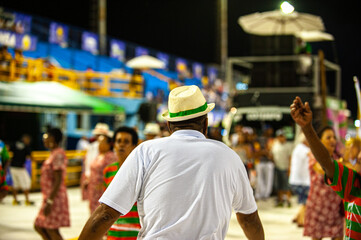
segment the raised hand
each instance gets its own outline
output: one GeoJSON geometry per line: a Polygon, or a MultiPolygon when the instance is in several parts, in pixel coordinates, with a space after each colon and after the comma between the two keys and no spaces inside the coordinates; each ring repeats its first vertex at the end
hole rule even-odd
{"type": "Polygon", "coordinates": [[[312,123],[312,112],[311,110],[308,102],[303,103],[300,97],[297,96],[294,100],[292,104],[290,106],[291,111],[291,115],[294,121],[302,128],[306,126],[307,125],[312,123]]]}

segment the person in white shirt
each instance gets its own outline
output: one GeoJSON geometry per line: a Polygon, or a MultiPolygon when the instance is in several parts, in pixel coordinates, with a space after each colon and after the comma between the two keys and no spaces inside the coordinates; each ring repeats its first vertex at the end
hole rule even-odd
{"type": "Polygon", "coordinates": [[[298,197],[298,202],[301,206],[293,221],[295,223],[301,228],[304,224],[304,218],[306,202],[310,186],[310,173],[308,168],[309,166],[309,159],[310,149],[307,140],[302,132],[298,138],[299,142],[294,149],[292,153],[289,179],[289,183],[291,187],[292,192],[294,192],[298,197]]]}
{"type": "Polygon", "coordinates": [[[293,145],[287,141],[284,131],[281,129],[276,130],[276,138],[272,146],[271,152],[275,166],[275,170],[276,175],[275,175],[277,195],[277,201],[276,206],[282,206],[285,201],[290,208],[291,206],[290,198],[291,194],[288,184],[288,174],[290,163],[290,158],[292,153],[292,149],[293,145]]]}
{"type": "Polygon", "coordinates": [[[100,239],[116,219],[121,215],[128,213],[136,200],[137,202],[141,226],[137,239],[224,239],[227,232],[232,209],[236,212],[237,219],[248,239],[264,239],[263,227],[258,215],[257,207],[249,181],[243,163],[236,153],[227,146],[221,142],[206,138],[208,122],[207,115],[214,107],[214,103],[208,104],[197,85],[174,88],[169,95],[168,110],[163,116],[167,123],[172,136],[145,141],[132,151],[99,201],[101,204],[89,218],[80,235],[79,240],[100,239]]]}

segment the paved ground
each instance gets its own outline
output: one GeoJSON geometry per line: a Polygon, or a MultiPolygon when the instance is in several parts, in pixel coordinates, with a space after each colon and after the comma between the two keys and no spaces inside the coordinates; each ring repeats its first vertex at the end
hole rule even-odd
{"type": "MultiPolygon", "coordinates": [[[[0,240],[36,240],[41,239],[33,229],[33,222],[40,206],[41,198],[40,193],[31,193],[31,199],[36,202],[34,206],[12,206],[12,196],[6,197],[0,205],[0,240]]],[[[302,237],[302,229],[291,223],[291,221],[296,212],[298,207],[294,198],[292,208],[273,208],[274,200],[270,199],[271,200],[258,202],[259,212],[265,231],[267,240],[301,240],[310,238],[302,237]]],[[[80,192],[79,188],[68,188],[68,194],[70,202],[71,224],[71,228],[62,228],[61,232],[64,238],[68,240],[72,239],[76,239],[89,216],[89,212],[87,203],[80,200],[80,192]]],[[[246,239],[242,231],[237,222],[235,215],[233,213],[226,240],[242,239],[246,239]]],[[[23,196],[18,197],[23,202],[23,196]]]]}

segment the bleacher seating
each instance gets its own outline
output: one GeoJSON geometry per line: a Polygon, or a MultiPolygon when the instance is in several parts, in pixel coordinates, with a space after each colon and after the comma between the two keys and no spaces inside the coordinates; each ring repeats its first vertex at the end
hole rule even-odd
{"type": "MultiPolygon", "coordinates": [[[[120,93],[119,98],[125,91],[129,91],[128,87],[125,87],[129,81],[129,74],[133,74],[133,69],[127,67],[125,63],[113,58],[107,56],[93,55],[92,53],[79,49],[80,45],[80,39],[84,30],[78,29],[72,27],[71,34],[72,39],[69,39],[67,49],[59,45],[47,42],[49,36],[48,28],[50,24],[51,20],[41,19],[33,16],[33,26],[31,34],[38,35],[38,40],[35,51],[24,51],[23,56],[27,59],[24,65],[31,66],[15,73],[9,74],[11,81],[17,80],[19,74],[23,76],[23,79],[30,81],[52,80],[56,80],[63,83],[70,87],[79,86],[78,81],[85,81],[80,78],[86,78],[87,70],[90,67],[94,73],[91,78],[91,94],[98,95],[100,92],[102,97],[110,95],[113,93],[120,93]],[[32,61],[39,58],[50,61],[57,69],[54,74],[56,79],[53,78],[41,79],[44,75],[47,76],[49,71],[41,67],[44,72],[34,79],[30,79],[30,72],[37,67],[36,64],[40,64],[32,61]],[[124,77],[114,77],[111,73],[120,74],[125,73],[124,77]],[[76,81],[76,84],[68,83],[71,81],[76,81]],[[108,85],[106,91],[104,85],[108,85]],[[104,88],[100,91],[96,91],[100,88],[104,88]],[[105,76],[109,72],[109,77],[105,76]]],[[[185,79],[179,80],[177,71],[167,70],[146,71],[142,73],[144,80],[144,89],[138,91],[137,98],[141,92],[143,98],[147,93],[151,93],[155,97],[160,93],[164,94],[165,98],[167,97],[171,88],[170,82],[174,85],[191,84],[195,84],[201,86],[201,79],[185,79]]],[[[127,57],[132,56],[138,46],[131,43],[127,43],[127,57]]],[[[169,65],[174,67],[175,57],[169,58],[169,65]]],[[[14,57],[14,49],[9,47],[9,51],[14,57]]],[[[148,51],[154,55],[157,52],[153,50],[148,51]]],[[[16,71],[13,66],[8,71],[16,71]]],[[[85,88],[80,86],[79,89],[83,90],[85,88]]]]}

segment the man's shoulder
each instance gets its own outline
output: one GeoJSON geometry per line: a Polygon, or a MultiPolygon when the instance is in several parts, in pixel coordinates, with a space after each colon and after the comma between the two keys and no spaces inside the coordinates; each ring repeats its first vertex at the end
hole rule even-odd
{"type": "Polygon", "coordinates": [[[156,145],[161,144],[165,142],[170,141],[170,137],[161,137],[163,138],[159,138],[148,140],[146,140],[139,144],[137,148],[145,148],[152,147],[156,145]]]}

